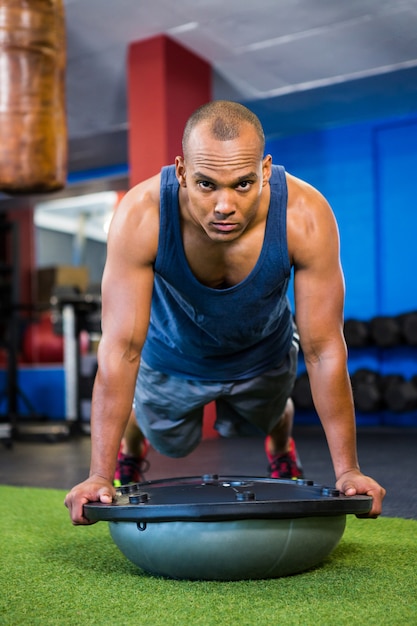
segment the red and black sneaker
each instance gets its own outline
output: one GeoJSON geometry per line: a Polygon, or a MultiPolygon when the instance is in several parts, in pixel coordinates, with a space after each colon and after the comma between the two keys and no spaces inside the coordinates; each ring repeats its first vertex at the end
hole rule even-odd
{"type": "Polygon", "coordinates": [[[269,452],[269,443],[270,437],[268,436],[265,440],[265,450],[269,463],[268,469],[270,477],[276,479],[291,479],[304,478],[303,469],[297,453],[295,443],[293,438],[290,438],[290,446],[289,451],[284,454],[274,455],[269,452]]]}
{"type": "Polygon", "coordinates": [[[113,483],[115,487],[144,481],[144,474],[149,468],[149,463],[146,458],[149,448],[149,442],[145,439],[142,445],[141,456],[139,457],[127,455],[121,452],[121,447],[119,450],[115,474],[113,483]]]}

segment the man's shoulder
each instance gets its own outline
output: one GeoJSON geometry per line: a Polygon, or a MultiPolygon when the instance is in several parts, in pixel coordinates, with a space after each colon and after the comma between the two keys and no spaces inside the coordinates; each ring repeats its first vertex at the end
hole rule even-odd
{"type": "Polygon", "coordinates": [[[130,189],[128,193],[131,201],[138,203],[155,204],[159,205],[161,181],[161,173],[159,173],[137,184],[130,189]]]}
{"type": "Polygon", "coordinates": [[[306,202],[310,205],[328,203],[320,191],[311,184],[306,181],[295,176],[285,171],[288,191],[288,208],[298,206],[302,206],[306,202]]]}
{"type": "Polygon", "coordinates": [[[323,194],[309,183],[290,174],[287,174],[288,197],[287,210],[287,228],[288,246],[290,258],[294,260],[295,252],[306,248],[306,242],[310,242],[307,247],[311,247],[313,236],[317,238],[321,232],[328,232],[328,225],[334,222],[334,217],[330,206],[323,194]]]}
{"type": "Polygon", "coordinates": [[[137,234],[140,230],[144,231],[143,226],[145,222],[148,230],[153,223],[158,229],[159,221],[160,193],[160,173],[150,178],[137,184],[130,188],[122,199],[115,212],[113,220],[127,235],[129,232],[137,234]]]}

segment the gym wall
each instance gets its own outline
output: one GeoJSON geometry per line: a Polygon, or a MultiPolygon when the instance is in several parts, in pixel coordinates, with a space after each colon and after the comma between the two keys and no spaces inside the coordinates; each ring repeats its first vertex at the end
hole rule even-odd
{"type": "MultiPolygon", "coordinates": [[[[287,171],[309,182],[324,194],[333,208],[340,230],[342,262],[346,281],[345,319],[369,320],[378,315],[394,316],[417,309],[417,288],[415,274],[417,263],[417,214],[414,185],[417,168],[417,115],[404,118],[363,123],[276,139],[267,139],[266,150],[272,154],[274,162],[283,164],[287,171]]],[[[351,375],[361,368],[368,368],[382,375],[399,374],[409,379],[417,375],[417,347],[401,346],[383,349],[373,346],[349,350],[349,370],[351,375]]],[[[417,410],[402,414],[395,414],[385,411],[363,414],[358,413],[358,423],[369,425],[417,425],[417,410]]],[[[301,375],[305,368],[301,357],[299,370],[301,375]]],[[[306,416],[305,422],[313,421],[311,416],[306,416]]]]}
{"type": "Polygon", "coordinates": [[[345,316],[367,319],[376,315],[393,315],[417,309],[417,290],[414,277],[417,264],[417,248],[416,244],[417,216],[414,185],[417,168],[417,117],[384,122],[371,122],[267,141],[267,150],[272,154],[274,162],[283,164],[287,171],[309,182],[323,193],[331,204],[339,224],[341,243],[341,253],[347,288],[346,295],[345,316]]]}

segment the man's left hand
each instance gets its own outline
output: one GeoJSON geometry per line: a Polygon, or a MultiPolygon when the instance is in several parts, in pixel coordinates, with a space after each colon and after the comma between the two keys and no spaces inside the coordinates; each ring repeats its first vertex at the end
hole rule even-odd
{"type": "Polygon", "coordinates": [[[363,474],[358,470],[351,470],[341,475],[336,482],[336,488],[347,496],[364,495],[371,496],[373,499],[371,510],[365,515],[361,515],[357,517],[363,517],[376,518],[382,513],[382,501],[386,494],[386,490],[374,480],[370,477],[363,474]]]}

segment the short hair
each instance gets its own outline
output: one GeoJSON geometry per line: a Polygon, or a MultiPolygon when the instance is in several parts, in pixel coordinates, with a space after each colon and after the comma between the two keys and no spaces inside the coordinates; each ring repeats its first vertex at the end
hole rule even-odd
{"type": "Polygon", "coordinates": [[[260,120],[255,114],[242,104],[236,102],[224,100],[216,100],[201,106],[192,113],[185,126],[182,141],[182,146],[184,157],[186,152],[188,141],[192,131],[198,124],[204,122],[210,124],[210,131],[215,138],[221,141],[233,140],[239,136],[242,124],[247,123],[253,126],[259,138],[262,159],[265,147],[265,135],[260,120]]]}

